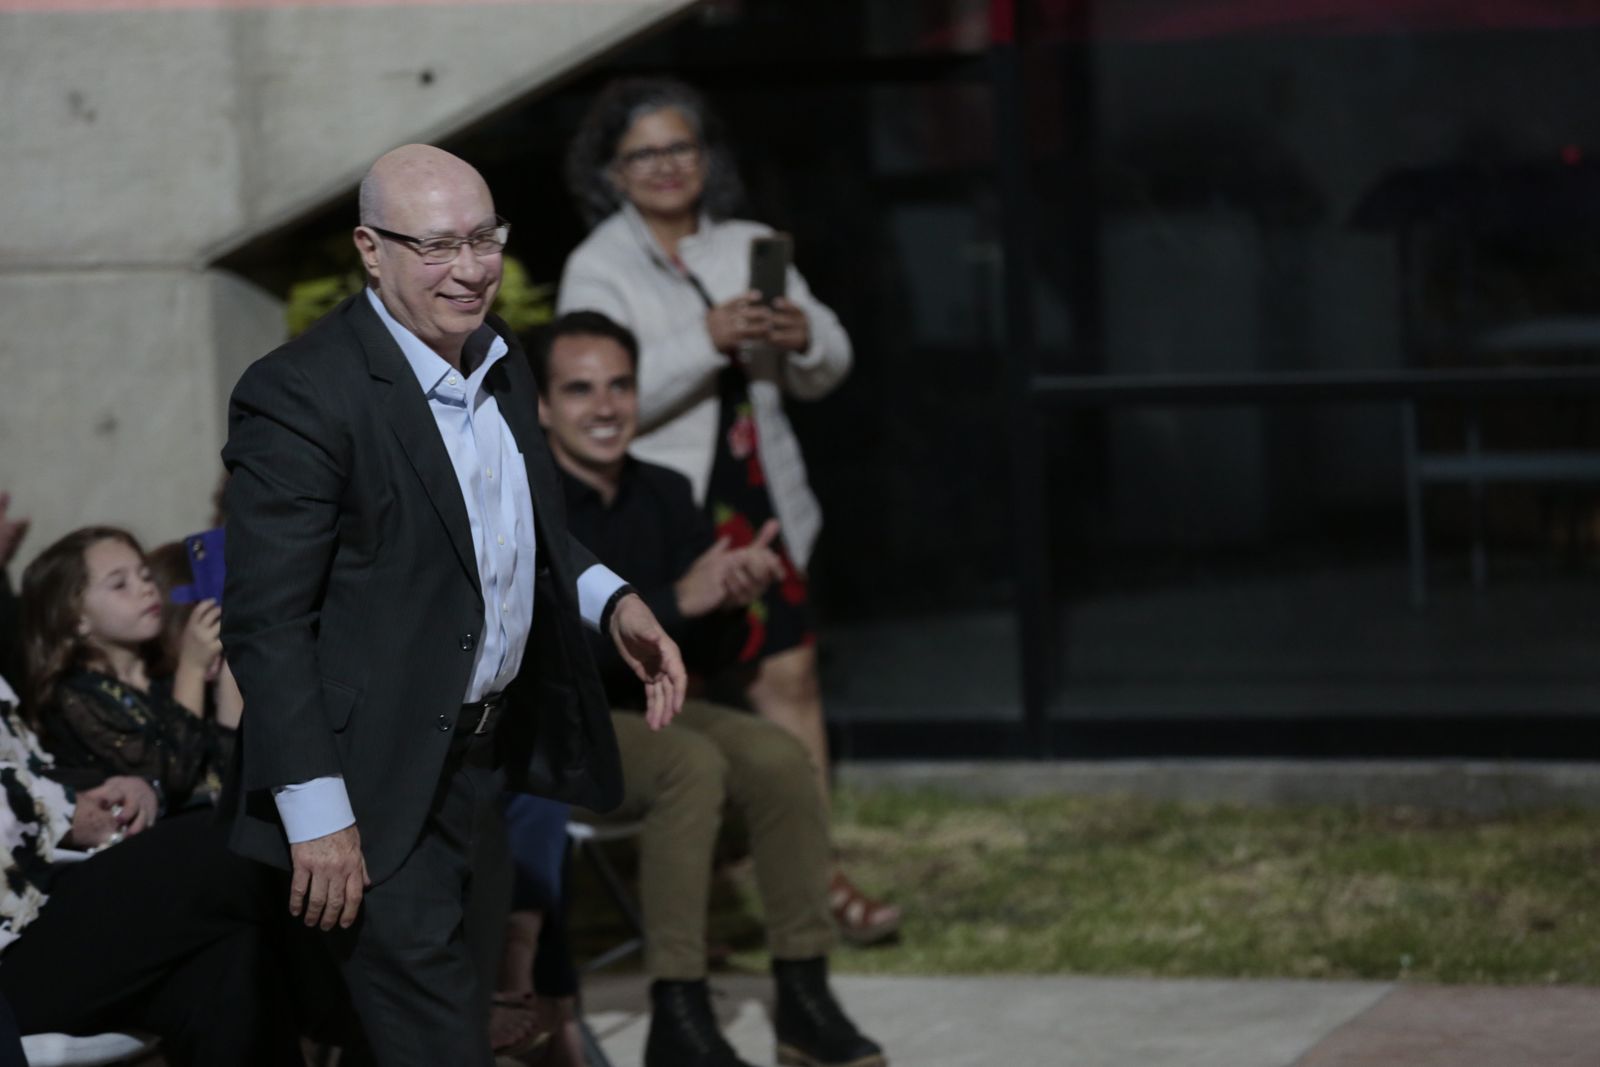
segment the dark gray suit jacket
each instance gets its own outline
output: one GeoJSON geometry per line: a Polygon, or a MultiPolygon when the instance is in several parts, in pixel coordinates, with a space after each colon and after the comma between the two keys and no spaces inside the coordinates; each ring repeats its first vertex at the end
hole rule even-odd
{"type": "MultiPolygon", "coordinates": [[[[397,868],[418,838],[438,784],[485,614],[466,509],[447,451],[412,369],[364,294],[356,294],[303,335],[252,364],[233,391],[224,461],[229,469],[223,643],[246,702],[231,794],[224,802],[236,851],[284,866],[289,854],[270,788],[342,774],[357,820],[370,878],[380,881],[397,868]]],[[[575,581],[596,559],[568,535],[562,486],[536,418],[536,386],[524,355],[502,321],[490,318],[513,351],[492,368],[486,382],[525,459],[538,543],[533,627],[496,741],[511,787],[605,811],[621,801],[621,771],[607,703],[579,617],[575,581]]]]}

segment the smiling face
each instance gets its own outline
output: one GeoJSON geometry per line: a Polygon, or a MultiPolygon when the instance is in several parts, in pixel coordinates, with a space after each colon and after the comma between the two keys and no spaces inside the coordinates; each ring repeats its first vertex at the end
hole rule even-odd
{"type": "Polygon", "coordinates": [[[84,552],[87,579],[82,598],[78,628],[79,634],[90,646],[102,651],[110,648],[133,649],[155,638],[161,631],[161,597],[149,569],[140,553],[121,539],[107,538],[93,542],[84,552]]]}
{"type": "Polygon", "coordinates": [[[379,159],[363,184],[363,225],[355,230],[355,241],[367,271],[389,313],[449,363],[458,366],[464,341],[481,326],[501,282],[503,253],[482,256],[463,246],[447,264],[428,265],[410,244],[378,234],[373,226],[425,240],[440,237],[464,237],[495,227],[496,219],[491,193],[477,172],[462,160],[429,146],[406,146],[379,159]]]}
{"type": "Polygon", "coordinates": [[[540,423],[547,429],[554,457],[571,474],[593,485],[597,479],[614,485],[637,427],[637,397],[634,366],[625,347],[612,338],[580,334],[561,336],[554,341],[549,354],[547,391],[539,400],[540,423]]]}
{"type": "Polygon", "coordinates": [[[636,119],[618,141],[611,170],[611,177],[619,193],[645,216],[679,220],[697,211],[705,184],[705,155],[694,127],[681,111],[671,107],[647,113],[636,119]]]}

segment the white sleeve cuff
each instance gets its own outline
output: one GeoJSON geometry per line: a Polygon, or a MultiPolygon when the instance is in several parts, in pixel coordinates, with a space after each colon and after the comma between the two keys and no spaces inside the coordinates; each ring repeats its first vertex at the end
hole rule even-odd
{"type": "Polygon", "coordinates": [[[803,352],[787,352],[787,359],[792,366],[801,370],[809,370],[823,364],[828,356],[822,331],[812,328],[808,349],[803,352]]]}
{"type": "Polygon", "coordinates": [[[586,624],[598,633],[602,614],[607,602],[616,590],[627,583],[608,568],[601,564],[595,564],[586,570],[578,579],[577,586],[580,614],[586,624]]]}
{"type": "Polygon", "coordinates": [[[330,776],[274,788],[273,796],[289,842],[293,844],[325,836],[354,824],[355,819],[342,776],[330,776]]]}

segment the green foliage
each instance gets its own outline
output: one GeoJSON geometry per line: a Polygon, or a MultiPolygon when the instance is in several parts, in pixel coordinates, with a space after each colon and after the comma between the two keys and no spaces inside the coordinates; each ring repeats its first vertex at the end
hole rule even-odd
{"type": "Polygon", "coordinates": [[[297,337],[346,298],[361,290],[362,276],[354,271],[312,278],[294,283],[290,288],[285,307],[287,326],[290,337],[297,337]]]}
{"type": "MultiPolygon", "coordinates": [[[[514,257],[504,255],[502,282],[492,310],[506,321],[514,333],[521,334],[548,323],[553,317],[555,288],[553,284],[536,284],[532,282],[525,267],[514,257]]],[[[297,281],[289,289],[285,311],[289,336],[298,336],[345,299],[361,290],[365,280],[359,268],[297,281]]]]}
{"type": "Polygon", "coordinates": [[[555,288],[554,284],[534,284],[524,266],[515,257],[505,256],[502,281],[493,309],[495,313],[504,319],[513,332],[520,335],[550,322],[553,318],[555,288]]]}
{"type": "MultiPolygon", "coordinates": [[[[977,801],[945,793],[842,790],[835,799],[834,830],[844,869],[869,893],[902,905],[906,919],[899,945],[840,950],[834,960],[839,970],[909,974],[1033,973],[1326,978],[1483,983],[1600,983],[1600,814],[1566,811],[1483,819],[1402,809],[1247,809],[1108,798],[1039,797],[977,801]]],[[[712,915],[713,931],[754,930],[734,959],[743,966],[762,968],[753,881],[741,874],[732,905],[712,915]]]]}

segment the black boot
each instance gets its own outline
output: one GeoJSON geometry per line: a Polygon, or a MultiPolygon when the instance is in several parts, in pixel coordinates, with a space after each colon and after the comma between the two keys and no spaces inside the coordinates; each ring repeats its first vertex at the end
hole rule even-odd
{"type": "Polygon", "coordinates": [[[707,982],[702,979],[691,981],[656,980],[651,986],[652,1015],[643,1059],[644,1067],[753,1067],[737,1056],[720,1031],[711,1007],[707,982]]]}
{"type": "Polygon", "coordinates": [[[879,1045],[862,1034],[844,1013],[829,987],[826,956],[796,961],[773,960],[773,971],[777,988],[776,1010],[777,1062],[784,1067],[886,1067],[888,1061],[879,1045]]]}

